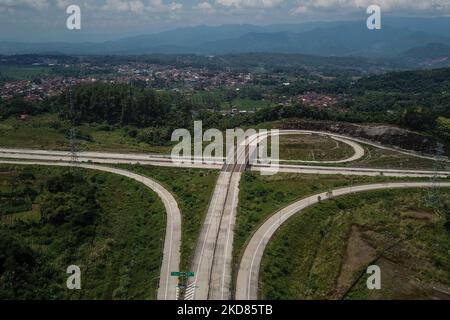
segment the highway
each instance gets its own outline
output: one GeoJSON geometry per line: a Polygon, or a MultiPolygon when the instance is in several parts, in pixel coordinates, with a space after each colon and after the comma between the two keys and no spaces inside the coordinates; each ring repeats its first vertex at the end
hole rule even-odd
{"type": "Polygon", "coordinates": [[[232,252],[234,236],[234,230],[237,212],[237,208],[239,199],[239,185],[241,180],[242,174],[246,169],[248,161],[248,155],[250,151],[248,146],[255,137],[249,137],[241,145],[241,149],[237,149],[235,154],[236,158],[235,164],[225,167],[224,171],[232,171],[229,183],[227,194],[215,247],[214,257],[211,272],[209,286],[210,286],[208,299],[213,300],[230,300],[232,296],[231,288],[232,284],[232,252]]]}
{"type": "MultiPolygon", "coordinates": [[[[195,272],[195,276],[187,285],[192,288],[184,299],[191,300],[228,300],[232,298],[232,252],[239,193],[239,185],[242,173],[247,167],[251,154],[257,150],[248,148],[251,144],[267,138],[267,134],[258,134],[246,138],[241,148],[237,148],[233,157],[234,162],[229,161],[224,165],[214,192],[202,230],[197,244],[195,253],[190,270],[195,272]]],[[[325,163],[342,163],[356,160],[364,156],[364,149],[358,144],[347,140],[339,136],[333,136],[332,138],[350,145],[355,151],[354,155],[347,159],[336,161],[330,161],[325,163]]],[[[309,131],[301,134],[311,134],[309,131]]],[[[259,170],[264,170],[264,167],[259,167],[259,170]]],[[[294,134],[290,132],[285,134],[294,134]]],[[[296,130],[295,134],[299,134],[296,130]]]]}
{"type": "MultiPolygon", "coordinates": [[[[157,297],[158,300],[176,300],[178,281],[177,277],[171,277],[171,271],[179,271],[180,261],[181,235],[181,212],[175,199],[170,192],[154,180],[125,170],[103,166],[86,164],[77,164],[78,167],[111,173],[127,177],[145,185],[159,195],[164,205],[167,213],[166,232],[163,253],[163,258],[161,268],[159,285],[157,297]]],[[[65,167],[74,166],[70,163],[58,162],[51,163],[34,161],[32,162],[26,161],[22,161],[0,160],[1,164],[9,164],[55,166],[61,166],[65,167]]]]}
{"type": "Polygon", "coordinates": [[[230,299],[231,295],[231,268],[233,233],[238,201],[240,177],[246,166],[246,156],[248,149],[246,146],[247,140],[241,144],[241,148],[237,147],[235,151],[227,157],[227,161],[223,166],[216,185],[199,238],[197,242],[195,253],[191,265],[191,271],[195,272],[195,275],[188,285],[194,287],[188,296],[184,296],[186,300],[230,299]]]}
{"type": "Polygon", "coordinates": [[[322,175],[345,175],[368,176],[380,176],[406,178],[408,177],[413,178],[430,178],[436,176],[443,178],[450,177],[450,171],[440,171],[418,170],[385,169],[358,168],[342,167],[330,167],[312,166],[290,165],[281,165],[276,168],[264,165],[254,165],[249,168],[253,171],[264,171],[268,172],[313,174],[322,175]]]}
{"type": "MultiPolygon", "coordinates": [[[[191,162],[186,158],[179,158],[177,159],[186,161],[182,164],[174,163],[169,155],[154,155],[132,154],[106,153],[104,152],[77,152],[77,162],[84,163],[111,164],[137,164],[167,167],[186,168],[196,168],[218,170],[222,169],[225,163],[221,158],[207,159],[205,163],[191,162]]],[[[280,164],[271,168],[267,166],[259,164],[254,164],[249,167],[254,171],[275,171],[290,173],[323,174],[335,175],[336,174],[353,175],[374,176],[381,175],[397,177],[432,177],[435,173],[434,171],[424,170],[373,169],[369,168],[340,167],[280,164]]],[[[0,148],[0,158],[15,160],[25,160],[34,161],[36,160],[54,162],[70,162],[72,159],[70,152],[62,151],[33,150],[27,149],[14,149],[0,148]]],[[[440,171],[436,173],[441,177],[446,177],[450,175],[450,171],[440,171]]]]}
{"type": "MultiPolygon", "coordinates": [[[[116,153],[100,152],[76,152],[77,162],[89,162],[103,164],[137,164],[170,167],[192,168],[213,169],[221,169],[225,160],[219,158],[205,159],[201,163],[195,159],[179,157],[177,158],[172,158],[171,155],[149,154],[116,153]],[[184,163],[175,163],[174,159],[184,163]]],[[[22,149],[0,148],[0,158],[28,160],[59,161],[65,162],[73,160],[71,152],[65,151],[36,150],[32,149],[22,149]]]]}
{"type": "MultiPolygon", "coordinates": [[[[236,151],[236,165],[233,167],[229,165],[224,167],[223,171],[227,173],[225,180],[221,181],[221,192],[218,196],[222,201],[213,201],[215,216],[211,215],[204,226],[205,232],[210,231],[209,238],[199,237],[199,247],[211,249],[201,251],[195,256],[193,265],[200,271],[194,279],[192,294],[188,299],[207,300],[230,300],[232,296],[232,252],[239,193],[239,184],[242,173],[247,165],[252,152],[248,148],[236,151]],[[227,174],[232,171],[231,175],[227,174]]],[[[282,165],[278,168],[269,168],[259,165],[253,165],[251,170],[275,170],[279,172],[296,172],[322,174],[341,174],[346,175],[351,174],[375,176],[383,175],[397,177],[432,177],[436,175],[443,177],[449,176],[450,172],[410,171],[406,170],[386,170],[350,168],[332,167],[315,167],[282,165]]],[[[347,159],[336,161],[329,161],[324,163],[342,163],[357,160],[364,156],[364,150],[358,143],[348,140],[341,136],[331,134],[331,138],[348,144],[355,150],[355,154],[347,159]]],[[[260,141],[268,135],[259,134],[246,139],[246,147],[256,140],[260,141]]],[[[279,134],[311,134],[313,132],[297,131],[281,132],[279,134]]]]}
{"type": "MultiPolygon", "coordinates": [[[[355,193],[387,189],[424,188],[429,188],[434,185],[429,182],[418,182],[416,183],[385,183],[357,186],[342,188],[334,190],[330,194],[327,192],[314,195],[298,201],[275,213],[262,224],[252,236],[245,249],[240,262],[237,276],[235,296],[236,300],[258,300],[259,271],[265,249],[270,240],[277,230],[290,218],[305,209],[329,198],[342,196],[355,193]]],[[[440,187],[450,187],[450,183],[440,183],[440,187]]]]}
{"type": "MultiPolygon", "coordinates": [[[[188,280],[188,289],[184,298],[188,300],[227,300],[232,298],[232,255],[235,223],[239,197],[239,186],[242,174],[249,166],[252,171],[267,171],[313,174],[378,176],[427,178],[436,176],[444,178],[450,176],[450,171],[379,169],[327,166],[320,166],[316,164],[338,164],[355,161],[364,156],[364,148],[359,144],[362,143],[422,158],[431,159],[436,159],[425,155],[419,155],[413,152],[386,147],[368,141],[325,132],[319,132],[303,130],[282,130],[278,135],[316,134],[327,136],[333,139],[349,145],[354,149],[354,154],[347,159],[332,161],[305,161],[308,165],[290,165],[278,163],[273,167],[256,163],[248,164],[249,154],[253,154],[254,150],[250,151],[248,146],[257,141],[267,138],[269,133],[256,134],[247,138],[242,148],[237,148],[233,155],[234,161],[226,161],[222,158],[210,158],[203,162],[198,159],[193,162],[186,158],[177,158],[185,163],[174,163],[172,158],[168,155],[142,154],[128,154],[97,152],[77,152],[77,159],[80,166],[102,168],[102,166],[85,163],[114,164],[124,163],[172,167],[212,169],[221,170],[213,192],[194,252],[189,271],[194,272],[194,277],[188,280]]],[[[173,264],[170,271],[168,265],[175,261],[179,262],[179,251],[176,255],[172,246],[179,248],[181,221],[179,209],[175,208],[178,213],[168,213],[175,210],[169,206],[176,206],[175,200],[166,200],[170,197],[165,193],[166,199],[165,203],[168,214],[168,231],[173,230],[178,235],[166,234],[165,257],[166,269],[162,269],[161,278],[162,285],[158,294],[158,298],[174,299],[177,295],[171,290],[175,290],[176,279],[168,279],[168,272],[178,270],[173,264]]],[[[0,148],[0,158],[8,158],[10,162],[35,163],[39,161],[48,165],[65,165],[73,159],[71,153],[66,151],[56,151],[0,148]]],[[[111,168],[107,170],[117,170],[111,168]]],[[[139,179],[143,178],[136,175],[139,179]]]]}

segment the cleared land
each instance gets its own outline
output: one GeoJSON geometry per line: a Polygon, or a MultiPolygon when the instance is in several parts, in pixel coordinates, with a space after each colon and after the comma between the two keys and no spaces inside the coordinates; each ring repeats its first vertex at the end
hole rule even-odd
{"type": "Polygon", "coordinates": [[[449,223],[450,193],[447,189],[440,191],[440,206],[433,208],[425,206],[429,190],[414,190],[379,191],[349,196],[324,202],[306,210],[301,214],[295,216],[278,231],[267,247],[261,268],[260,297],[266,299],[428,299],[449,298],[450,280],[450,258],[448,254],[450,247],[450,228],[449,223]],[[382,290],[369,291],[366,287],[366,268],[373,264],[380,265],[382,272],[382,290]]]}
{"type": "Polygon", "coordinates": [[[2,200],[0,227],[3,249],[12,248],[18,249],[10,253],[24,252],[33,257],[32,261],[16,259],[17,264],[14,269],[23,271],[16,274],[4,273],[0,276],[1,289],[0,294],[1,298],[38,299],[155,299],[158,286],[165,232],[165,209],[159,198],[144,186],[130,179],[110,174],[80,169],[75,170],[81,175],[72,186],[66,174],[70,171],[66,168],[27,166],[0,165],[0,192],[2,200]],[[65,286],[67,277],[66,268],[73,264],[80,266],[82,273],[82,290],[68,291],[65,286]],[[84,215],[95,212],[90,223],[83,223],[84,215]],[[66,218],[72,211],[77,213],[74,217],[66,218]]]}

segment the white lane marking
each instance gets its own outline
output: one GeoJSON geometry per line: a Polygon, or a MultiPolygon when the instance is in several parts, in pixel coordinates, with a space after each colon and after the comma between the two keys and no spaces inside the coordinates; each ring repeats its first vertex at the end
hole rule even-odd
{"type": "MultiPolygon", "coordinates": [[[[222,171],[219,176],[216,186],[218,191],[218,196],[214,198],[212,209],[211,208],[212,213],[208,220],[208,226],[205,234],[205,238],[202,244],[202,246],[200,258],[195,275],[194,283],[196,283],[199,275],[200,268],[202,264],[204,253],[205,248],[208,237],[213,219],[215,215],[215,208],[217,204],[218,200],[219,197],[221,193],[220,190],[222,188],[220,183],[219,182],[223,176],[227,174],[222,171]]],[[[214,192],[216,191],[215,189],[214,192]]]]}
{"type": "MultiPolygon", "coordinates": [[[[239,181],[238,184],[237,188],[233,189],[233,194],[231,210],[231,214],[229,218],[229,222],[228,226],[226,242],[225,247],[223,269],[221,285],[221,298],[223,301],[224,297],[225,275],[226,271],[226,260],[228,253],[229,242],[231,233],[231,227],[235,204],[236,202],[236,189],[239,189],[239,181]]],[[[232,185],[232,181],[233,177],[232,175],[230,182],[231,182],[230,185],[232,185]]]]}
{"type": "Polygon", "coordinates": [[[190,284],[189,284],[186,290],[185,295],[185,300],[193,300],[195,295],[196,283],[194,282],[190,284]]]}

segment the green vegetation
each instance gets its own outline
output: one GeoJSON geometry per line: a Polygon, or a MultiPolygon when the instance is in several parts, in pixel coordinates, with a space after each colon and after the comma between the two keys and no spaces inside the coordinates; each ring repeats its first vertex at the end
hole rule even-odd
{"type": "Polygon", "coordinates": [[[305,210],[292,218],[278,231],[267,247],[261,269],[260,294],[262,299],[425,299],[448,298],[448,289],[450,285],[450,258],[448,254],[450,247],[450,192],[442,189],[439,208],[426,207],[426,200],[429,190],[395,190],[393,191],[379,191],[352,195],[327,201],[305,210]],[[368,276],[365,272],[368,266],[374,264],[380,266],[382,274],[382,290],[367,291],[366,282],[368,276]]]}
{"type": "Polygon", "coordinates": [[[280,159],[285,160],[321,161],[346,159],[350,157],[355,153],[352,147],[346,144],[327,137],[323,137],[316,135],[282,135],[280,138],[280,159]]]}
{"type": "Polygon", "coordinates": [[[450,118],[449,109],[450,68],[443,69],[410,71],[404,72],[392,72],[384,74],[367,76],[357,81],[347,79],[343,81],[312,82],[305,81],[283,89],[279,94],[289,95],[302,94],[311,91],[327,95],[345,95],[352,98],[342,98],[337,107],[319,108],[298,104],[289,104],[260,110],[255,117],[256,122],[274,121],[282,119],[295,118],[300,118],[358,123],[387,123],[422,132],[440,138],[448,145],[448,136],[444,118],[450,118]]]}
{"type": "Polygon", "coordinates": [[[431,170],[435,168],[441,170],[450,170],[450,166],[448,162],[437,161],[411,156],[394,151],[381,149],[367,145],[363,145],[365,152],[364,157],[356,161],[350,163],[342,164],[341,165],[349,167],[374,168],[397,169],[408,169],[431,170]]]}
{"type": "Polygon", "coordinates": [[[4,65],[0,65],[0,81],[23,80],[33,80],[46,75],[50,73],[51,69],[47,67],[35,66],[22,66],[4,65]]]}
{"type": "Polygon", "coordinates": [[[175,197],[182,213],[182,237],[181,260],[181,269],[187,270],[192,257],[200,230],[202,226],[213,190],[218,177],[218,171],[213,170],[169,168],[135,165],[120,165],[120,167],[151,178],[156,180],[166,187],[175,197]]]}
{"type": "Polygon", "coordinates": [[[230,103],[223,103],[222,105],[222,109],[227,110],[231,108],[237,108],[238,110],[247,111],[256,111],[263,108],[273,106],[273,105],[274,104],[269,101],[264,100],[260,99],[256,100],[248,98],[237,98],[239,99],[235,99],[230,103]]]}
{"type": "Polygon", "coordinates": [[[331,175],[319,175],[297,174],[280,173],[273,176],[262,176],[258,173],[246,172],[242,177],[240,188],[238,212],[236,222],[234,244],[234,261],[238,261],[245,242],[257,228],[269,217],[275,212],[288,205],[309,195],[332,190],[336,188],[353,185],[373,183],[384,181],[400,180],[396,178],[331,175]]]}
{"type": "Polygon", "coordinates": [[[105,122],[109,124],[131,125],[135,125],[139,127],[158,127],[163,126],[176,128],[189,120],[189,108],[183,109],[184,106],[176,107],[170,95],[162,92],[158,92],[150,89],[142,89],[135,87],[125,85],[83,84],[75,87],[72,94],[73,98],[73,102],[77,107],[74,115],[70,115],[69,97],[69,93],[60,96],[52,103],[57,107],[63,106],[62,115],[64,119],[70,119],[76,123],[98,123],[105,122]]]}
{"type": "MultiPolygon", "coordinates": [[[[31,117],[27,120],[23,121],[15,118],[9,118],[0,122],[0,146],[14,148],[27,148],[60,150],[70,150],[70,140],[69,131],[71,127],[69,122],[62,120],[55,114],[40,114],[31,117]]],[[[146,143],[138,139],[138,136],[145,136],[145,129],[126,127],[122,128],[105,124],[82,124],[75,127],[79,150],[86,151],[96,151],[129,152],[170,153],[170,146],[165,143],[163,144],[146,143]]]]}
{"type": "Polygon", "coordinates": [[[32,166],[12,166],[0,165],[0,195],[2,205],[0,209],[0,299],[155,299],[161,263],[165,232],[165,209],[158,197],[144,186],[132,180],[114,175],[79,169],[71,172],[67,169],[32,166]],[[67,277],[66,270],[69,265],[79,265],[82,273],[82,290],[69,291],[65,286],[67,277]]]}
{"type": "Polygon", "coordinates": [[[436,129],[439,135],[445,139],[448,140],[450,140],[450,118],[443,117],[439,117],[437,120],[437,125],[436,129]]]}
{"type": "MultiPolygon", "coordinates": [[[[374,68],[377,64],[360,59],[331,57],[327,58],[297,55],[253,53],[209,58],[189,55],[179,56],[154,55],[138,57],[84,57],[84,63],[92,67],[89,72],[105,75],[111,73],[110,66],[136,62],[153,63],[182,68],[208,68],[212,71],[220,70],[232,74],[237,72],[250,73],[252,77],[238,87],[230,84],[208,87],[209,83],[203,84],[166,83],[164,79],[155,80],[152,86],[163,90],[157,91],[146,88],[147,84],[137,81],[132,85],[83,84],[75,87],[74,96],[77,107],[75,121],[85,123],[102,123],[151,127],[156,130],[163,129],[158,134],[163,136],[167,128],[190,127],[191,112],[226,109],[234,106],[244,110],[259,110],[255,116],[240,115],[231,121],[234,125],[255,125],[262,122],[295,117],[333,121],[389,123],[435,135],[448,142],[447,133],[439,131],[438,117],[449,118],[449,68],[395,72],[374,75],[366,72],[374,68]],[[336,97],[339,105],[326,108],[311,107],[297,103],[295,97],[310,92],[336,97]],[[189,93],[183,95],[170,91],[170,89],[189,93]],[[305,68],[304,63],[310,65],[312,69],[305,68]]],[[[0,67],[0,74],[6,79],[10,77],[34,79],[47,74],[64,74],[80,75],[71,68],[64,71],[57,67],[29,66],[35,61],[42,61],[42,57],[29,55],[8,57],[10,61],[0,67]]],[[[68,117],[68,92],[56,98],[51,98],[37,104],[68,117]]],[[[197,116],[205,121],[206,127],[211,127],[217,115],[213,112],[204,112],[197,116]]],[[[79,66],[80,58],[66,56],[50,58],[79,66]]],[[[0,104],[0,117],[11,116],[11,109],[0,104]]],[[[24,112],[23,108],[17,108],[15,112],[24,112]]],[[[227,120],[219,115],[223,122],[227,120]]]]}
{"type": "MultiPolygon", "coordinates": [[[[281,68],[253,71],[251,80],[237,88],[231,85],[216,86],[210,90],[199,84],[188,88],[181,88],[177,91],[170,90],[170,86],[156,90],[147,88],[145,84],[128,85],[95,83],[77,85],[73,89],[74,114],[70,114],[68,90],[57,97],[48,98],[41,102],[27,102],[19,95],[12,99],[0,102],[0,119],[12,118],[24,113],[34,115],[45,113],[57,114],[60,118],[53,124],[65,130],[70,122],[80,127],[80,139],[88,142],[94,139],[92,135],[84,134],[83,127],[101,127],[114,137],[103,145],[113,144],[110,149],[132,142],[136,147],[169,148],[172,131],[179,128],[192,128],[193,120],[202,120],[204,129],[215,128],[222,130],[238,127],[255,127],[262,123],[295,118],[363,123],[387,123],[418,131],[430,138],[430,146],[439,141],[444,143],[442,153],[448,153],[449,90],[449,68],[421,71],[395,72],[379,75],[372,75],[356,80],[349,75],[343,77],[333,76],[326,77],[308,72],[295,83],[293,70],[281,68]],[[337,106],[319,108],[299,103],[298,96],[309,92],[336,97],[337,106]],[[230,115],[222,112],[234,108],[256,112],[230,115]],[[294,82],[288,86],[282,84],[288,80],[294,82]],[[185,94],[179,93],[181,89],[187,89],[185,94]]],[[[182,61],[195,63],[194,57],[183,57],[182,61]]],[[[273,60],[272,56],[255,55],[264,60],[273,60]]],[[[248,59],[253,55],[239,55],[248,59]]],[[[99,134],[97,142],[105,137],[99,134]]],[[[430,152],[437,150],[424,148],[430,152]]],[[[285,56],[289,61],[293,57],[285,56]]],[[[228,59],[237,58],[231,55],[228,59]]]]}

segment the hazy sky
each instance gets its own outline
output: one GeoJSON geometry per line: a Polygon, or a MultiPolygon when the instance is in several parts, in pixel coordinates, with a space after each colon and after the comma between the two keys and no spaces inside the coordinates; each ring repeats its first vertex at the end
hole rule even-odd
{"type": "Polygon", "coordinates": [[[372,4],[380,5],[383,13],[395,15],[434,16],[450,15],[450,0],[0,0],[0,40],[21,41],[31,42],[38,41],[96,41],[114,39],[131,35],[146,34],[184,26],[191,26],[203,24],[212,25],[235,23],[263,24],[296,23],[318,20],[341,20],[366,17],[365,9],[372,4]],[[78,4],[82,11],[82,30],[67,32],[65,25],[67,15],[65,11],[69,4],[78,4]]]}

